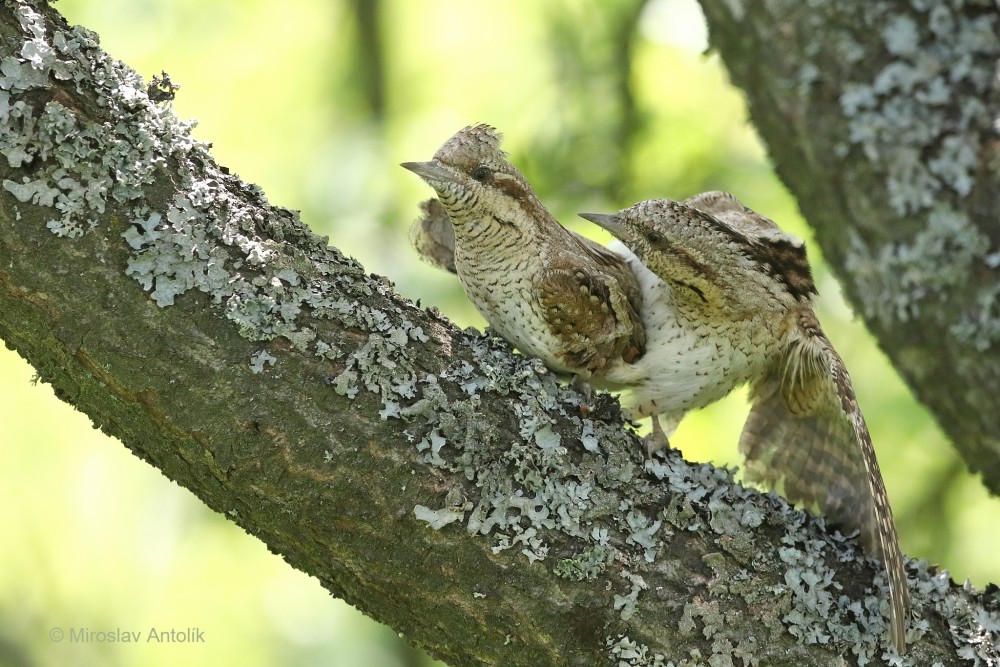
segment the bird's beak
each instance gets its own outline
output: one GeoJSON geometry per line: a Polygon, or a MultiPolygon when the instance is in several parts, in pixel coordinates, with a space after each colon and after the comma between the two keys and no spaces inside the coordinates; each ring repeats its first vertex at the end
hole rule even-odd
{"type": "Polygon", "coordinates": [[[436,160],[424,162],[403,162],[400,166],[416,174],[433,187],[435,185],[443,182],[448,183],[458,182],[452,170],[436,160]]]}
{"type": "Polygon", "coordinates": [[[594,223],[608,231],[617,237],[622,237],[625,233],[625,227],[617,214],[582,213],[578,213],[579,216],[594,223]]]}

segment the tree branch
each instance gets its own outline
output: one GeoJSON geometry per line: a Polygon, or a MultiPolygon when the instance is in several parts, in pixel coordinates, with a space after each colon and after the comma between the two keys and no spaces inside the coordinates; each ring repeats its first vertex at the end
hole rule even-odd
{"type": "MultiPolygon", "coordinates": [[[[220,168],[169,109],[151,102],[139,76],[98,49],[95,35],[66,23],[42,2],[6,2],[0,17],[0,337],[32,363],[62,398],[90,416],[95,424],[341,597],[453,665],[526,665],[829,664],[833,656],[884,661],[883,590],[870,585],[878,568],[861,560],[853,543],[778,499],[736,486],[727,471],[684,463],[676,453],[645,463],[612,398],[601,395],[584,411],[580,396],[531,360],[515,356],[500,342],[459,331],[437,314],[419,310],[318,238],[287,211],[269,205],[261,192],[220,168]]],[[[922,564],[912,565],[914,664],[959,664],[959,650],[996,658],[997,597],[957,588],[922,564]]]]}
{"type": "Polygon", "coordinates": [[[996,72],[1000,51],[1000,12],[993,2],[955,4],[874,2],[802,3],[794,0],[754,3],[702,0],[713,43],[724,59],[734,82],[747,92],[752,120],[767,144],[780,176],[796,197],[849,298],[915,394],[930,408],[971,469],[980,472],[992,493],[1000,493],[1000,417],[994,398],[1000,390],[1000,230],[995,207],[1000,198],[1000,148],[994,123],[1000,112],[996,72]]]}

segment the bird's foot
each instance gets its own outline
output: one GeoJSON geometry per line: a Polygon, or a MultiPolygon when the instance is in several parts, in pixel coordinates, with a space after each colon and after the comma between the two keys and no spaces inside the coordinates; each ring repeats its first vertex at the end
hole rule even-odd
{"type": "Polygon", "coordinates": [[[594,389],[588,382],[579,375],[574,375],[570,384],[584,395],[584,401],[579,406],[580,415],[584,418],[588,417],[593,410],[594,389]]]}
{"type": "Polygon", "coordinates": [[[655,453],[661,450],[670,449],[669,439],[660,424],[657,415],[651,416],[652,424],[652,431],[644,440],[646,450],[647,458],[652,459],[655,453]]]}

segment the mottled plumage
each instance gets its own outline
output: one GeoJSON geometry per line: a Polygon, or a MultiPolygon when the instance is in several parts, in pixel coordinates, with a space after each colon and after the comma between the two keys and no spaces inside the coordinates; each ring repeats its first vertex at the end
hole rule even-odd
{"type": "Polygon", "coordinates": [[[743,383],[750,383],[752,409],[739,442],[749,480],[780,488],[789,499],[817,509],[847,530],[858,530],[865,550],[882,561],[888,578],[892,641],[900,655],[904,652],[909,603],[905,572],[888,500],[870,437],[843,363],[820,328],[812,307],[815,291],[803,244],[728,194],[714,192],[683,201],[649,200],[612,215],[582,214],[619,238],[636,256],[631,265],[644,289],[642,314],[648,338],[647,354],[630,365],[617,368],[608,379],[634,388],[626,400],[636,413],[678,421],[687,410],[707,405],[743,383]]]}
{"type": "Polygon", "coordinates": [[[463,129],[446,142],[429,162],[402,164],[435,188],[440,204],[428,203],[410,234],[422,256],[444,269],[452,265],[469,297],[495,331],[526,354],[540,358],[549,368],[594,383],[612,368],[640,357],[645,349],[645,332],[638,315],[641,297],[636,279],[621,257],[561,226],[542,204],[528,183],[499,147],[501,137],[491,126],[477,125],[463,129]],[[453,237],[450,241],[441,225],[442,210],[451,222],[453,237]],[[453,260],[448,260],[448,244],[453,246],[453,260]]]}
{"type": "Polygon", "coordinates": [[[432,198],[420,203],[421,216],[414,221],[410,227],[409,236],[411,244],[423,260],[440,269],[457,274],[454,257],[455,249],[455,236],[451,221],[439,199],[432,198]]]}

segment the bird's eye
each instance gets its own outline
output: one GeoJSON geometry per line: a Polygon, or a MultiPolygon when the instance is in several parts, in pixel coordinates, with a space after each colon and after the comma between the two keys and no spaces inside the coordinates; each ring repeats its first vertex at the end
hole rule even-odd
{"type": "Polygon", "coordinates": [[[487,178],[491,175],[492,171],[490,168],[484,165],[481,165],[476,167],[472,174],[473,179],[479,182],[485,182],[487,178]]]}
{"type": "Polygon", "coordinates": [[[655,246],[661,245],[665,242],[665,238],[663,234],[658,231],[652,230],[646,232],[645,237],[648,243],[655,246]]]}

